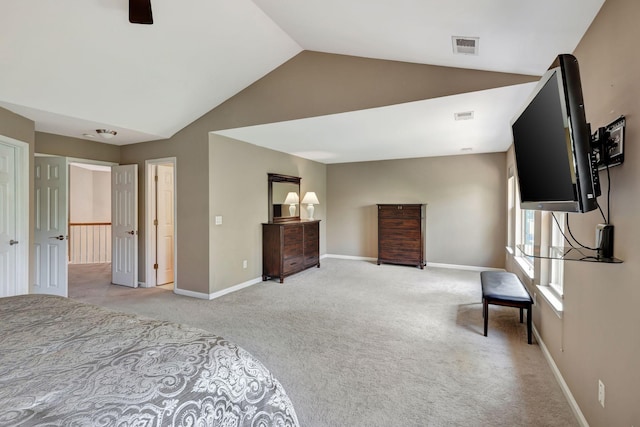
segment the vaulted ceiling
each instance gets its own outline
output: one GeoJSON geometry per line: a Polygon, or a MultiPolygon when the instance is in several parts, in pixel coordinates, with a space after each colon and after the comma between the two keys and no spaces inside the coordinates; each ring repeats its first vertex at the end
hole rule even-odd
{"type": "MultiPolygon", "coordinates": [[[[0,106],[34,120],[38,131],[80,138],[95,139],[95,129],[115,129],[119,135],[108,142],[120,145],[167,138],[305,50],[398,61],[510,73],[542,75],[557,54],[573,51],[605,0],[543,0],[524,2],[509,0],[461,0],[449,2],[434,0],[232,0],[152,1],[154,25],[139,25],[128,23],[127,0],[4,0],[0,6],[0,106]],[[451,36],[479,37],[478,55],[455,55],[451,36]]],[[[367,160],[363,157],[340,154],[340,146],[326,148],[329,141],[353,141],[352,151],[358,152],[363,130],[378,135],[379,151],[373,158],[389,158],[384,122],[428,117],[426,126],[442,122],[439,113],[454,111],[466,102],[476,104],[475,116],[488,121],[467,126],[467,134],[451,134],[452,140],[473,138],[481,129],[506,128],[505,123],[530,92],[532,83],[471,94],[388,107],[354,113],[352,121],[339,115],[227,131],[228,136],[287,152],[311,153],[322,147],[334,152],[327,161],[312,154],[307,157],[326,162],[367,160]],[[306,147],[291,149],[273,142],[309,130],[319,138],[306,147]],[[492,108],[499,99],[501,108],[492,108]]],[[[419,130],[396,136],[406,141],[406,149],[397,144],[395,157],[442,155],[440,150],[429,154],[415,150],[415,141],[421,138],[419,130]]],[[[504,151],[509,135],[483,134],[482,139],[494,141],[477,152],[504,151]]]]}

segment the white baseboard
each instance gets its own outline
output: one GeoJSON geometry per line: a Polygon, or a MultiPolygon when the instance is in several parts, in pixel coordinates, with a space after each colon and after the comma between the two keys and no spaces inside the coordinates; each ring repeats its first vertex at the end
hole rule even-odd
{"type": "MultiPolygon", "coordinates": [[[[466,270],[477,271],[506,271],[502,268],[482,267],[474,266],[460,265],[439,263],[427,262],[427,267],[445,268],[452,269],[466,270]]],[[[353,256],[333,254],[328,254],[322,257],[330,258],[351,260],[364,261],[377,262],[377,258],[371,257],[353,256]]]]}
{"type": "Polygon", "coordinates": [[[344,259],[348,260],[369,261],[377,261],[377,258],[368,257],[354,256],[343,255],[333,254],[327,254],[323,257],[329,258],[344,259]]]}
{"type": "Polygon", "coordinates": [[[458,265],[454,264],[435,263],[431,262],[427,262],[427,267],[445,268],[450,269],[466,270],[473,271],[506,271],[502,268],[497,268],[477,266],[458,265]]]}
{"type": "Polygon", "coordinates": [[[258,283],[262,282],[262,278],[258,277],[250,280],[210,294],[203,293],[180,289],[178,288],[174,288],[174,293],[185,296],[202,299],[212,300],[233,292],[240,290],[258,283]]]}
{"type": "Polygon", "coordinates": [[[561,373],[543,341],[542,340],[535,326],[533,326],[533,333],[541,349],[543,354],[553,373],[575,416],[581,427],[590,427],[580,408],[572,394],[561,373]]]}

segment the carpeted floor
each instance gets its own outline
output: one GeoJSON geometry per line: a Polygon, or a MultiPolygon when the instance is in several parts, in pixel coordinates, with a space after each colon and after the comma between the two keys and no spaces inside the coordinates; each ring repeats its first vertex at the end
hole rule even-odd
{"type": "Polygon", "coordinates": [[[483,337],[481,294],[478,272],[432,268],[425,269],[325,258],[320,269],[310,269],[286,279],[284,285],[274,281],[264,282],[210,301],[179,296],[166,289],[132,289],[109,284],[110,265],[83,265],[71,267],[69,297],[118,310],[200,327],[232,340],[259,358],[281,382],[294,403],[301,426],[570,426],[578,424],[538,345],[527,345],[525,324],[520,324],[517,308],[490,306],[489,337],[483,337]]]}

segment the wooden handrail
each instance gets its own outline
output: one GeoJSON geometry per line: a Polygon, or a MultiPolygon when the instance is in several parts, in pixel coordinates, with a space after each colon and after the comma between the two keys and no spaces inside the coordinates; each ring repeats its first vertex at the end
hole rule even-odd
{"type": "Polygon", "coordinates": [[[110,222],[85,222],[81,223],[69,223],[69,226],[95,226],[108,225],[112,225],[112,223],[110,222]]]}

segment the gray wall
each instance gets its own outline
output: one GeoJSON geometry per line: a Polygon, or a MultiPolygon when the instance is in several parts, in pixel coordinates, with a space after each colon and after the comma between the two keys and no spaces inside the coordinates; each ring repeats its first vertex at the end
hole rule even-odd
{"type": "Polygon", "coordinates": [[[379,203],[426,203],[427,226],[426,233],[426,262],[487,267],[504,267],[505,228],[506,214],[503,208],[506,204],[506,178],[504,170],[505,153],[485,154],[339,164],[329,165],[327,173],[328,210],[327,215],[329,223],[327,237],[329,254],[377,258],[377,210],[375,205],[379,203]]]}
{"type": "MultiPolygon", "coordinates": [[[[216,247],[215,234],[208,235],[211,219],[215,214],[206,194],[217,194],[210,187],[212,178],[218,176],[209,163],[222,157],[211,157],[209,132],[243,126],[349,111],[497,87],[533,81],[536,77],[491,72],[459,69],[353,57],[304,51],[292,59],[183,129],[168,140],[122,146],[120,164],[138,163],[140,172],[139,207],[140,241],[139,278],[144,282],[144,200],[144,160],[166,157],[177,157],[176,178],[178,189],[177,239],[178,287],[200,293],[207,293],[237,284],[231,277],[245,277],[247,272],[235,273],[236,266],[223,263],[221,257],[209,252],[216,247]]],[[[223,164],[244,173],[246,159],[239,157],[226,157],[223,164]]],[[[266,166],[278,167],[279,163],[271,165],[265,162],[266,166]]],[[[279,173],[288,173],[283,170],[272,170],[279,173]]]]}
{"type": "MultiPolygon", "coordinates": [[[[314,217],[321,220],[320,227],[320,254],[326,253],[326,208],[327,204],[326,177],[326,165],[217,135],[211,134],[209,143],[210,173],[209,199],[211,216],[209,224],[210,248],[210,282],[209,289],[211,293],[222,290],[232,284],[244,283],[262,275],[262,223],[268,222],[267,173],[276,173],[301,177],[301,198],[308,191],[315,191],[321,203],[315,207],[314,217]],[[223,216],[223,225],[215,225],[215,219],[216,215],[223,216]],[[248,260],[248,269],[242,269],[242,260],[248,260]]],[[[304,206],[301,213],[302,218],[308,217],[304,206]]]]}
{"type": "Polygon", "coordinates": [[[35,153],[46,154],[83,159],[104,161],[109,162],[118,163],[120,159],[120,147],[112,144],[100,143],[100,142],[40,132],[36,132],[35,143],[35,153]]]}
{"type": "MultiPolygon", "coordinates": [[[[640,12],[640,3],[636,0],[607,0],[574,53],[579,61],[587,119],[595,127],[606,125],[622,114],[627,117],[625,164],[611,169],[611,222],[615,227],[614,255],[624,260],[623,264],[612,265],[583,262],[565,262],[564,289],[564,313],[561,320],[540,297],[534,309],[534,322],[590,426],[640,426],[640,332],[640,282],[640,192],[637,187],[640,182],[640,126],[638,120],[640,116],[640,81],[640,62],[636,42],[640,36],[640,27],[637,22],[640,12]],[[598,402],[598,380],[603,380],[606,389],[605,409],[598,402]]],[[[584,214],[570,214],[570,223],[573,234],[586,244],[593,244],[596,224],[603,222],[599,211],[584,214]]],[[[517,267],[508,256],[508,268],[518,272],[517,267]]],[[[600,197],[599,201],[606,213],[606,197],[600,197]]],[[[605,189],[607,184],[606,173],[600,173],[605,189]]],[[[511,154],[507,161],[507,167],[514,162],[511,154]]],[[[531,284],[540,281],[537,275],[531,284]]]]}

